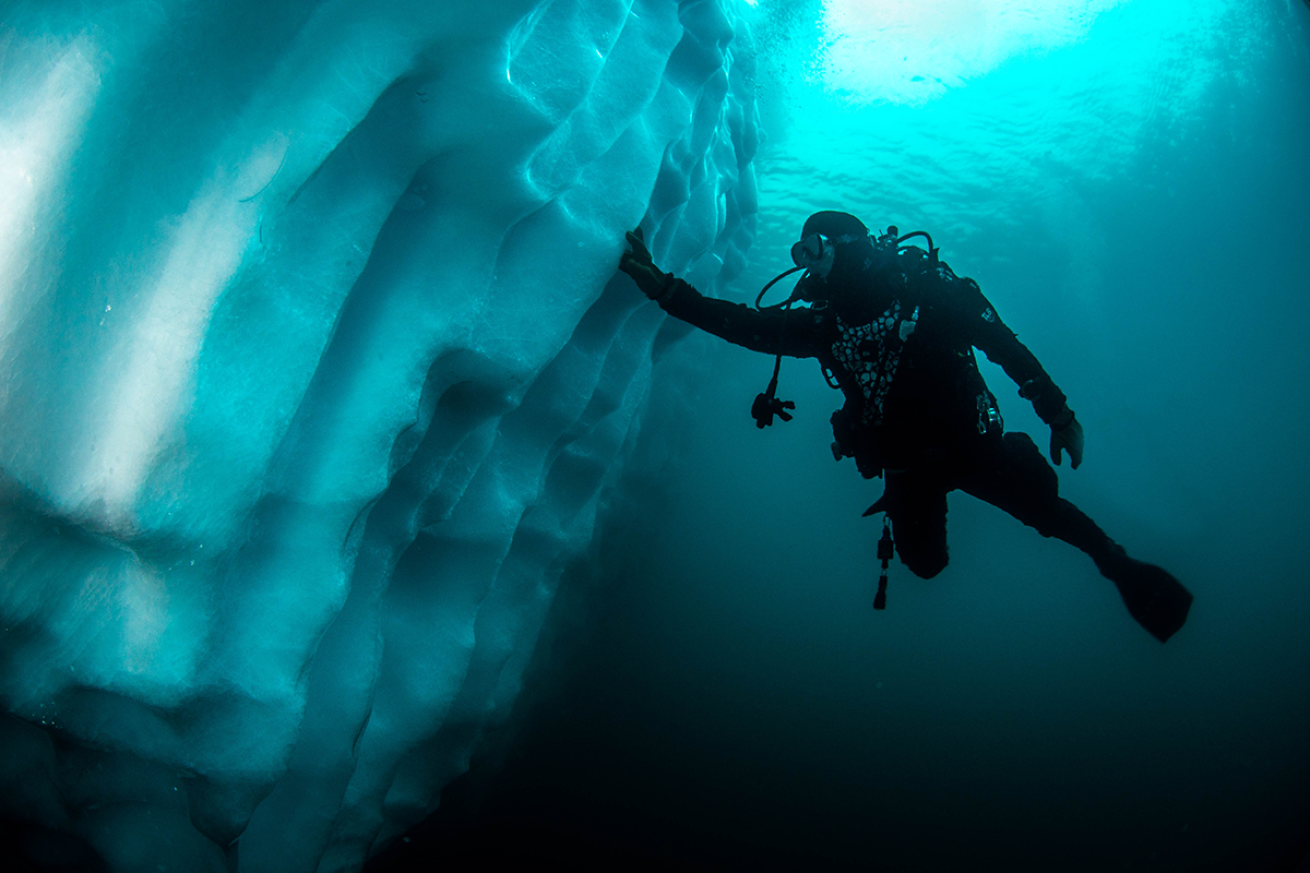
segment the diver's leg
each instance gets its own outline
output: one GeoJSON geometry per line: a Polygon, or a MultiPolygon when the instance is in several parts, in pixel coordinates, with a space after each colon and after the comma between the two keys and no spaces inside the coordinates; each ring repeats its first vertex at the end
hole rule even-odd
{"type": "Polygon", "coordinates": [[[892,526],[896,550],[905,566],[922,578],[932,578],[945,568],[949,559],[946,540],[947,488],[938,476],[924,471],[886,472],[885,500],[892,526]]]}
{"type": "Polygon", "coordinates": [[[1070,502],[1058,496],[1058,478],[1029,436],[1021,433],[1006,433],[999,449],[960,482],[959,487],[968,493],[1002,509],[1047,537],[1056,537],[1075,546],[1092,558],[1102,575],[1114,582],[1132,616],[1159,640],[1164,641],[1184,625],[1193,597],[1174,577],[1161,568],[1133,559],[1085,514],[1070,502]]]}
{"type": "Polygon", "coordinates": [[[1112,553],[1116,544],[1085,514],[1070,502],[1058,496],[1058,476],[1027,434],[1013,432],[1004,434],[1002,439],[959,483],[960,489],[1005,511],[1046,537],[1055,537],[1069,543],[1092,557],[1098,564],[1112,553]]]}

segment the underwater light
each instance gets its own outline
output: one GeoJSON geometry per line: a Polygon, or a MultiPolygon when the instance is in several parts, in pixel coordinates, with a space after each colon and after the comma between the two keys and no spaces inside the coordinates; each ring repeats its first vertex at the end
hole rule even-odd
{"type": "Polygon", "coordinates": [[[1082,40],[1100,14],[1129,0],[1048,0],[1039,4],[1025,0],[997,0],[983,4],[970,0],[900,0],[873,4],[865,0],[824,0],[821,23],[823,42],[816,70],[825,87],[858,103],[884,102],[915,105],[925,103],[992,71],[1011,57],[1044,52],[1082,40]]]}

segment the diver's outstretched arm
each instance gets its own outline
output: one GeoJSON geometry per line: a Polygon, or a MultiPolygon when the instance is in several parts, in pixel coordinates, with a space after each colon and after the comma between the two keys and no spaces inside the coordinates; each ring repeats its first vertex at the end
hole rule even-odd
{"type": "Polygon", "coordinates": [[[821,338],[820,331],[822,320],[801,314],[809,311],[755,310],[743,304],[707,297],[686,282],[656,267],[639,231],[627,233],[630,250],[623,252],[618,268],[630,276],[646,296],[657,302],[668,314],[735,344],[767,354],[800,357],[815,357],[821,338]]]}

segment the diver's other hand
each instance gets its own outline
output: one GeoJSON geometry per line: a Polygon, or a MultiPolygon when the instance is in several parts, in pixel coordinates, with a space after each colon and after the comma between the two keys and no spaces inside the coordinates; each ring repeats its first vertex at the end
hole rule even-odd
{"type": "Polygon", "coordinates": [[[644,243],[641,227],[626,233],[626,239],[631,248],[625,251],[620,259],[619,268],[631,277],[637,285],[649,298],[659,300],[667,294],[672,277],[655,267],[652,257],[644,243]]]}
{"type": "Polygon", "coordinates": [[[1065,420],[1064,424],[1057,426],[1053,421],[1050,445],[1050,457],[1057,466],[1062,463],[1062,450],[1068,451],[1072,468],[1076,470],[1082,463],[1084,444],[1083,428],[1067,405],[1057,420],[1065,420]]]}

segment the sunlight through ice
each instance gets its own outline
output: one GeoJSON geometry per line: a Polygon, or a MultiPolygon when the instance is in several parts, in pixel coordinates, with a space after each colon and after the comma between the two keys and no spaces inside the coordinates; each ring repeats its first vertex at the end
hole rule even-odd
{"type": "Polygon", "coordinates": [[[842,94],[853,103],[885,102],[920,106],[995,69],[1011,57],[1048,51],[1083,40],[1100,14],[1129,0],[1044,0],[1040,2],[976,2],[972,0],[908,0],[875,4],[862,0],[824,0],[822,19],[823,42],[816,70],[826,89],[842,94]]]}

